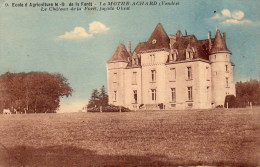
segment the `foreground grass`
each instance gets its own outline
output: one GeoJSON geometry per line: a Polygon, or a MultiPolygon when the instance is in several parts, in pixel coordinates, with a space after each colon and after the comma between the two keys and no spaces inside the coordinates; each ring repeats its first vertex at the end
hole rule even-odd
{"type": "Polygon", "coordinates": [[[233,109],[229,110],[221,109],[213,110],[179,111],[161,111],[118,113],[83,113],[61,114],[39,114],[17,115],[0,115],[0,166],[55,167],[108,166],[167,166],[190,165],[202,165],[255,166],[259,165],[260,153],[260,144],[259,140],[260,128],[260,109],[233,109]]]}

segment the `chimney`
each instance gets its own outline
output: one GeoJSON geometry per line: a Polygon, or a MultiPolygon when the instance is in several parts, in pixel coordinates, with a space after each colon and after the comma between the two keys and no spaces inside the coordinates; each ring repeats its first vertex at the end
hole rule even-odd
{"type": "Polygon", "coordinates": [[[224,31],[222,34],[223,41],[226,42],[226,33],[224,31]]]}
{"type": "Polygon", "coordinates": [[[185,36],[187,36],[187,31],[185,29],[185,36]]]}
{"type": "Polygon", "coordinates": [[[131,54],[131,41],[128,42],[128,47],[127,51],[131,54]]]}
{"type": "Polygon", "coordinates": [[[211,34],[210,30],[208,33],[209,46],[209,49],[213,48],[212,47],[211,34]]]}

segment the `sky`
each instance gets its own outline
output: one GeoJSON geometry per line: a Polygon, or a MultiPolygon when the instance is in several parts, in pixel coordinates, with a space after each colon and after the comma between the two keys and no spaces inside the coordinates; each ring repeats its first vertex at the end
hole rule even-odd
{"type": "MultiPolygon", "coordinates": [[[[41,11],[41,8],[23,7],[5,7],[7,2],[10,6],[12,2],[30,3],[53,2],[65,3],[68,7],[69,0],[58,0],[54,1],[38,0],[0,0],[0,75],[6,72],[19,72],[42,71],[53,73],[62,73],[67,79],[74,91],[72,97],[61,99],[61,112],[73,111],[77,111],[83,107],[87,102],[93,89],[106,85],[106,62],[112,55],[119,43],[127,44],[130,40],[132,44],[132,51],[138,43],[147,40],[158,23],[161,23],[168,35],[175,34],[179,29],[183,32],[187,31],[188,35],[193,34],[199,39],[206,39],[209,30],[214,37],[217,27],[222,32],[226,32],[227,45],[232,54],[231,60],[235,65],[235,81],[243,81],[251,79],[260,79],[260,70],[259,66],[260,62],[260,1],[254,0],[220,0],[216,1],[210,0],[174,0],[180,5],[157,6],[131,6],[129,11],[67,11],[41,11]]],[[[93,2],[93,4],[100,3],[100,1],[92,0],[83,0],[77,2],[93,2]]],[[[169,0],[164,0],[167,2],[173,2],[169,0]]],[[[101,2],[110,2],[106,0],[101,2]]],[[[133,0],[131,2],[138,2],[133,0]]]]}

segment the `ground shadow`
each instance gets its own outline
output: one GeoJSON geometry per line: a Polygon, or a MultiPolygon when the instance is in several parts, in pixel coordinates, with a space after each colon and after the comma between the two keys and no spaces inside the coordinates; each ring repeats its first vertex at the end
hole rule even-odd
{"type": "MultiPolygon", "coordinates": [[[[0,166],[9,167],[79,167],[100,166],[104,166],[108,167],[115,166],[143,166],[183,166],[181,165],[187,166],[206,165],[202,162],[192,162],[182,161],[181,164],[179,160],[175,163],[171,161],[166,157],[159,155],[136,156],[126,155],[115,156],[115,155],[98,155],[95,151],[87,150],[75,147],[61,145],[63,146],[53,146],[49,147],[37,148],[25,146],[19,146],[11,149],[3,148],[0,149],[0,166]]],[[[231,162],[224,162],[220,163],[211,164],[209,165],[223,166],[221,165],[242,166],[251,166],[248,164],[234,164],[231,162]]]]}

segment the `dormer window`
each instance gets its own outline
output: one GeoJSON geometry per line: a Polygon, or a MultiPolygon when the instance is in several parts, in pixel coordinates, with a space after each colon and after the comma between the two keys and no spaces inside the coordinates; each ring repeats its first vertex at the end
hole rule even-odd
{"type": "Polygon", "coordinates": [[[133,58],[133,65],[138,65],[138,59],[137,58],[133,58]]]}
{"type": "Polygon", "coordinates": [[[157,40],[156,42],[156,39],[153,39],[152,42],[152,44],[156,44],[157,40]]]}
{"type": "Polygon", "coordinates": [[[169,59],[170,62],[175,61],[176,61],[178,53],[178,52],[175,48],[174,50],[170,52],[169,59]]]}
{"type": "Polygon", "coordinates": [[[195,51],[193,47],[189,47],[191,46],[189,44],[186,50],[186,59],[193,59],[195,51]]]}

